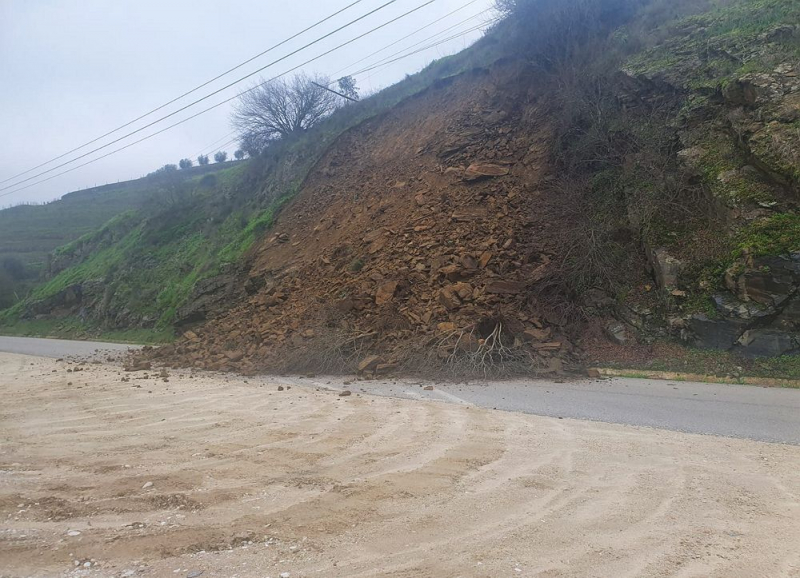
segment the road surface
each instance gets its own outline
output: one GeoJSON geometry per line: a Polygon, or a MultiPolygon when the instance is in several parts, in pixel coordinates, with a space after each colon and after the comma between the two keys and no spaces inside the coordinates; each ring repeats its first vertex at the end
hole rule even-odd
{"type": "Polygon", "coordinates": [[[783,388],[623,378],[596,380],[583,379],[572,382],[557,383],[549,380],[521,380],[492,382],[480,384],[457,384],[437,383],[432,391],[423,389],[430,382],[394,380],[346,382],[342,378],[313,379],[291,378],[292,383],[347,389],[373,395],[441,401],[486,408],[545,416],[579,419],[648,427],[691,433],[707,434],[800,445],[800,390],[783,388]]]}
{"type": "Polygon", "coordinates": [[[13,353],[43,357],[58,358],[76,356],[86,356],[109,351],[124,351],[138,346],[125,344],[70,340],[37,338],[0,336],[0,352],[13,353]]]}
{"type": "MultiPolygon", "coordinates": [[[[298,377],[281,377],[276,379],[282,382],[337,389],[349,389],[374,395],[449,402],[486,408],[545,416],[581,419],[694,433],[717,435],[781,443],[800,444],[800,390],[751,386],[623,378],[557,383],[549,380],[527,380],[503,381],[469,385],[437,383],[432,391],[424,390],[429,382],[399,380],[351,381],[345,378],[306,379],[298,377]]],[[[0,337],[0,351],[55,358],[88,355],[97,352],[125,350],[133,346],[106,343],[8,337],[0,337]]]]}

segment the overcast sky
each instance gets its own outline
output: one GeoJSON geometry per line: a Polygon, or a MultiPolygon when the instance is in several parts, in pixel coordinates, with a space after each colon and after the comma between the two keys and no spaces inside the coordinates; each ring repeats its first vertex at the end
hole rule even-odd
{"type": "MultiPolygon", "coordinates": [[[[31,168],[114,129],[206,81],[348,5],[355,0],[300,0],[288,1],[241,0],[224,3],[203,0],[0,0],[0,181],[31,168]]],[[[0,207],[31,201],[48,201],[74,190],[138,177],[184,157],[216,152],[215,146],[230,140],[229,105],[224,105],[191,121],[98,162],[17,193],[0,197],[0,207]]],[[[435,0],[432,4],[303,68],[307,72],[343,76],[420,42],[416,49],[490,20],[493,0],[435,0]],[[463,9],[371,58],[353,66],[355,62],[459,8],[463,9]],[[474,15],[478,16],[432,39],[424,40],[474,15]]],[[[181,101],[89,147],[14,180],[0,184],[1,189],[91,150],[257,69],[387,2],[383,0],[363,0],[342,14],[181,101]]],[[[428,0],[398,0],[386,8],[261,73],[268,79],[422,4],[428,0]]],[[[372,91],[393,83],[436,58],[459,51],[481,35],[476,31],[356,78],[361,90],[372,91]]],[[[87,161],[231,96],[250,84],[246,81],[154,127],[74,164],[87,161]]],[[[24,186],[66,170],[70,165],[18,186],[24,186]]],[[[231,143],[224,148],[231,154],[237,146],[231,143]]]]}

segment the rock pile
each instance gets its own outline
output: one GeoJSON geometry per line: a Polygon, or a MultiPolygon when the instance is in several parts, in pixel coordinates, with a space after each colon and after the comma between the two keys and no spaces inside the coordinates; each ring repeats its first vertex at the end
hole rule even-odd
{"type": "Polygon", "coordinates": [[[419,366],[446,368],[466,373],[526,371],[559,372],[573,360],[573,346],[557,320],[538,310],[531,289],[550,272],[556,247],[552,247],[548,206],[554,201],[539,191],[546,177],[547,123],[519,106],[522,95],[501,94],[487,80],[461,79],[449,86],[436,88],[345,134],[320,162],[296,199],[279,218],[277,226],[255,250],[249,285],[259,288],[228,311],[200,327],[186,332],[176,345],[160,349],[156,355],[173,364],[248,372],[261,370],[354,371],[372,375],[419,366]]]}

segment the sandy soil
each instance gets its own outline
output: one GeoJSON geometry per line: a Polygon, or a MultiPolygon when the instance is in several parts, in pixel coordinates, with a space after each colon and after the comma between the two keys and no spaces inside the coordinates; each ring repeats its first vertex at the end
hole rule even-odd
{"type": "Polygon", "coordinates": [[[81,372],[67,372],[68,363],[0,353],[0,576],[282,576],[482,576],[800,576],[800,447],[513,414],[430,402],[416,402],[360,395],[368,384],[354,384],[353,396],[296,386],[278,392],[279,381],[189,374],[125,381],[116,366],[86,365],[81,372]]]}

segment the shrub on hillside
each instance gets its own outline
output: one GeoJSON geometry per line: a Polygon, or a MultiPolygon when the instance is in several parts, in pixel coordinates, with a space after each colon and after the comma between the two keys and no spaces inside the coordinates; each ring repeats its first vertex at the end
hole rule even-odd
{"type": "Polygon", "coordinates": [[[538,287],[545,293],[570,294],[577,299],[593,288],[621,292],[641,267],[643,241],[672,225],[708,218],[711,211],[704,190],[692,184],[675,157],[678,142],[672,122],[681,106],[680,99],[640,102],[635,110],[620,106],[620,68],[631,52],[640,49],[645,40],[638,38],[643,20],[669,7],[671,13],[692,12],[698,2],[679,0],[497,0],[497,8],[507,16],[502,42],[537,68],[554,124],[553,164],[559,169],[551,191],[562,198],[563,222],[575,225],[564,229],[560,242],[562,252],[559,273],[538,287]],[[623,26],[635,21],[636,26],[623,26]]]}

